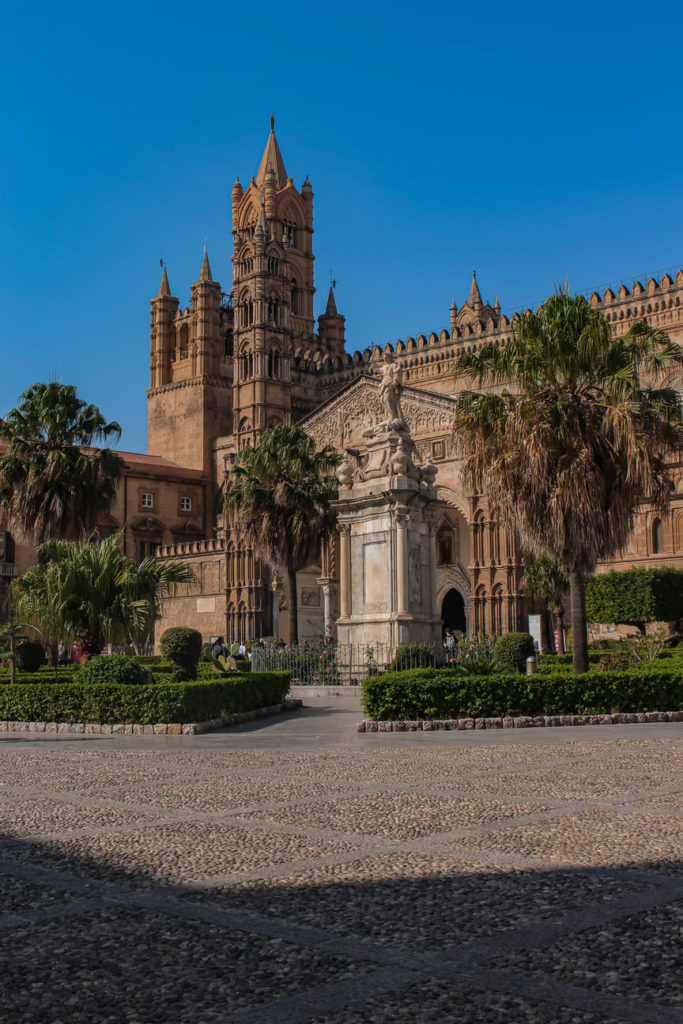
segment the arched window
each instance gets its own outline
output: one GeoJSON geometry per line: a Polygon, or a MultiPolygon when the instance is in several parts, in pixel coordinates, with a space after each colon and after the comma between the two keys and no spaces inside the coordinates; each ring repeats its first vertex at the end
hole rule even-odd
{"type": "Polygon", "coordinates": [[[296,315],[300,314],[301,310],[300,306],[301,302],[300,289],[298,288],[296,279],[292,277],[291,284],[291,307],[292,313],[296,315]]]}
{"type": "Polygon", "coordinates": [[[663,552],[664,548],[664,533],[662,520],[658,518],[653,521],[652,528],[652,550],[653,554],[659,554],[663,552]]]}

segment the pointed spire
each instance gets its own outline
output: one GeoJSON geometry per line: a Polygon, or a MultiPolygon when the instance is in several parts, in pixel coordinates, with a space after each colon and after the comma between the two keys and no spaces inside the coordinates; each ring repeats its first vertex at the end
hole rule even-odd
{"type": "Polygon", "coordinates": [[[264,184],[267,171],[272,170],[275,176],[276,184],[278,188],[283,188],[287,181],[287,176],[284,163],[276,138],[274,131],[274,118],[271,114],[271,128],[267,143],[256,178],[256,184],[260,186],[264,184]]]}
{"type": "Polygon", "coordinates": [[[326,316],[332,315],[336,316],[338,313],[335,300],[333,287],[331,285],[329,292],[329,294],[325,311],[326,316]]]}
{"type": "Polygon", "coordinates": [[[171,297],[171,292],[165,265],[163,265],[163,268],[160,286],[158,294],[158,297],[171,297]]]}
{"type": "Polygon", "coordinates": [[[501,309],[501,308],[498,296],[496,296],[495,302],[493,308],[496,313],[500,313],[501,309]]]}
{"type": "Polygon", "coordinates": [[[483,304],[482,298],[477,284],[476,275],[476,270],[473,270],[473,276],[472,283],[468,300],[468,305],[473,309],[481,308],[483,304]]]}
{"type": "Polygon", "coordinates": [[[255,230],[255,234],[263,235],[264,239],[268,239],[270,235],[264,203],[261,201],[258,220],[255,230]]]}
{"type": "Polygon", "coordinates": [[[203,259],[199,279],[200,282],[210,282],[213,280],[210,267],[206,246],[205,244],[203,259]]]}

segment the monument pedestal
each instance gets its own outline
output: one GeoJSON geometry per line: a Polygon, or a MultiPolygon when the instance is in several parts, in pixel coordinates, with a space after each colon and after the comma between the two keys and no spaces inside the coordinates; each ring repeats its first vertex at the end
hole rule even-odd
{"type": "Polygon", "coordinates": [[[436,468],[430,465],[422,467],[414,464],[415,448],[406,430],[389,423],[368,431],[369,440],[367,461],[363,465],[359,456],[347,452],[338,470],[339,496],[336,502],[340,535],[340,617],[336,622],[338,642],[342,645],[384,645],[389,652],[406,643],[435,643],[440,641],[440,621],[436,610],[435,577],[435,535],[439,502],[434,485],[436,468]]]}

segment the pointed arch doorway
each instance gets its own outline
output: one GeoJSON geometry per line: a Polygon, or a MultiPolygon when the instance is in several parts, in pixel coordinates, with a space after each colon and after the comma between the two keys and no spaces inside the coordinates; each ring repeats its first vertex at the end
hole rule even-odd
{"type": "Polygon", "coordinates": [[[458,589],[450,588],[443,597],[441,608],[441,617],[444,630],[448,629],[452,631],[456,630],[467,633],[467,625],[464,598],[458,589]]]}

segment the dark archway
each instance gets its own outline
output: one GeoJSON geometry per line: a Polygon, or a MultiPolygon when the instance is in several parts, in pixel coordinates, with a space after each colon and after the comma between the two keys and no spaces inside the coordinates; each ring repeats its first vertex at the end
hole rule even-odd
{"type": "Polygon", "coordinates": [[[466,621],[464,600],[460,592],[453,588],[447,592],[442,601],[441,614],[443,629],[458,630],[464,633],[466,632],[466,621]]]}

